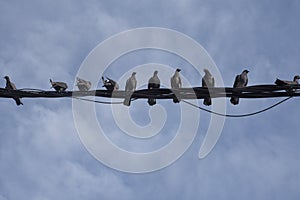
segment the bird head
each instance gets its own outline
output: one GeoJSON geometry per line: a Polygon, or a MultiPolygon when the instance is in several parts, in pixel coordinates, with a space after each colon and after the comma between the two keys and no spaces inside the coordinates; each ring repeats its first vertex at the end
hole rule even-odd
{"type": "Polygon", "coordinates": [[[158,73],[158,71],[156,69],[154,72],[154,75],[157,75],[158,73]]]}
{"type": "Polygon", "coordinates": [[[132,76],[135,76],[136,74],[136,72],[134,72],[133,71],[132,76]]]}
{"type": "Polygon", "coordinates": [[[246,69],[246,70],[243,71],[243,73],[247,73],[246,74],[250,72],[246,69]]]}
{"type": "Polygon", "coordinates": [[[177,68],[176,71],[179,72],[182,70],[179,68],[177,68]]]}
{"type": "Polygon", "coordinates": [[[296,81],[300,80],[300,76],[299,75],[295,75],[297,76],[294,76],[294,81],[296,81]]]}
{"type": "Polygon", "coordinates": [[[210,71],[206,68],[205,67],[203,71],[206,73],[204,74],[210,74],[210,71]]]}
{"type": "Polygon", "coordinates": [[[7,81],[10,80],[8,76],[6,76],[3,78],[7,80],[7,81]]]}

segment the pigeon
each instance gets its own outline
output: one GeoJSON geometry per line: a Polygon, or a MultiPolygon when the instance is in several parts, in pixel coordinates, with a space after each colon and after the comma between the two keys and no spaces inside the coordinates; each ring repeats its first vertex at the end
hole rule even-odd
{"type": "MultiPolygon", "coordinates": [[[[5,89],[10,90],[17,90],[17,89],[14,83],[11,82],[9,77],[7,76],[5,76],[4,79],[6,79],[6,85],[5,89]]],[[[23,105],[23,104],[20,99],[19,97],[13,97],[13,98],[15,101],[17,105],[17,106],[22,105],[23,105]]]]}
{"type": "MultiPolygon", "coordinates": [[[[298,80],[299,82],[300,77],[299,75],[295,75],[293,81],[281,80],[277,78],[275,82],[275,84],[280,86],[293,85],[297,85],[299,84],[298,80]]],[[[296,90],[288,89],[285,91],[289,92],[293,92],[296,90]]]]}
{"type": "Polygon", "coordinates": [[[88,91],[91,87],[91,82],[89,81],[87,81],[78,77],[77,78],[77,85],[76,85],[80,91],[88,91]]]}
{"type": "MultiPolygon", "coordinates": [[[[249,71],[248,70],[244,70],[241,74],[236,76],[234,83],[233,88],[239,88],[246,87],[248,82],[248,78],[247,75],[249,71]]],[[[230,102],[234,105],[240,104],[239,103],[239,98],[234,96],[232,96],[230,100],[230,102]]]]}
{"type": "Polygon", "coordinates": [[[106,81],[102,75],[102,79],[103,85],[102,87],[105,87],[107,90],[113,92],[111,91],[115,91],[119,89],[119,86],[117,82],[107,77],[106,76],[106,81]]]}
{"type": "Polygon", "coordinates": [[[55,82],[50,79],[51,87],[52,88],[54,88],[57,92],[61,92],[65,91],[68,87],[66,83],[62,82],[55,82]]]}
{"type": "MultiPolygon", "coordinates": [[[[209,89],[209,88],[213,88],[215,86],[215,82],[214,78],[211,74],[208,69],[204,69],[205,74],[203,78],[202,79],[202,87],[205,87],[209,89]]],[[[203,104],[207,106],[211,105],[212,103],[211,98],[209,97],[205,97],[203,101],[203,104]]]]}
{"type": "Polygon", "coordinates": [[[131,101],[131,97],[132,93],[136,90],[137,82],[135,75],[136,75],[136,71],[135,73],[134,71],[129,79],[127,79],[125,87],[125,98],[123,104],[127,106],[130,106],[131,101]]]}
{"type": "MultiPolygon", "coordinates": [[[[182,85],[181,78],[179,72],[182,70],[178,68],[177,68],[174,75],[171,78],[171,88],[174,89],[178,89],[182,87],[182,85]]],[[[176,97],[178,96],[175,91],[172,91],[176,94],[175,95],[173,99],[174,104],[175,103],[179,103],[180,102],[180,98],[176,97]]]]}
{"type": "MultiPolygon", "coordinates": [[[[151,89],[159,88],[160,86],[160,80],[157,75],[158,73],[158,71],[154,71],[154,72],[153,76],[149,79],[148,83],[148,87],[149,91],[151,89]]],[[[151,107],[152,106],[156,104],[156,99],[152,98],[148,98],[148,103],[151,107]]]]}
{"type": "Polygon", "coordinates": [[[276,85],[281,85],[279,86],[286,85],[292,85],[296,84],[296,85],[300,83],[298,82],[300,78],[300,77],[299,75],[295,75],[293,81],[281,80],[277,78],[275,82],[276,85]]]}

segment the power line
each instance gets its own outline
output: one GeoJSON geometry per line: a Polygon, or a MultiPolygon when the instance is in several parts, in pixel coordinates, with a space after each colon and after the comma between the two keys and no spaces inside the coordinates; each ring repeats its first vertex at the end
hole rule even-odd
{"type": "MultiPolygon", "coordinates": [[[[294,97],[300,96],[300,93],[296,90],[300,89],[300,85],[287,85],[283,86],[273,85],[255,85],[241,88],[218,87],[212,88],[198,87],[188,88],[172,89],[164,88],[147,90],[147,89],[138,90],[132,93],[132,100],[153,98],[158,99],[173,99],[178,94],[183,102],[203,111],[213,114],[226,117],[246,117],[255,115],[269,110],[294,97]],[[188,99],[202,99],[206,97],[217,98],[229,98],[233,96],[241,98],[265,98],[288,97],[264,109],[255,112],[244,114],[229,114],[219,113],[196,105],[185,100],[188,99]]],[[[81,97],[92,96],[107,98],[124,98],[127,92],[123,91],[94,90],[90,91],[66,91],[62,92],[50,91],[46,91],[41,89],[29,88],[24,88],[17,90],[8,90],[0,87],[0,97],[7,98],[61,98],[65,97],[78,99],[79,100],[103,104],[122,104],[124,101],[103,101],[87,99],[81,97]]]]}
{"type": "Polygon", "coordinates": [[[182,100],[183,102],[192,106],[201,110],[217,115],[225,117],[237,117],[235,118],[241,117],[245,117],[252,116],[257,114],[262,113],[275,107],[288,100],[292,98],[292,96],[286,98],[285,99],[278,102],[266,108],[255,112],[244,114],[239,114],[235,115],[231,114],[225,114],[212,111],[196,105],[184,100],[182,100]]]}
{"type": "MultiPolygon", "coordinates": [[[[164,88],[147,90],[149,89],[143,89],[133,92],[132,98],[143,99],[151,98],[162,99],[173,99],[175,95],[179,95],[181,99],[202,99],[206,97],[217,98],[223,98],[235,96],[241,98],[267,98],[296,96],[300,96],[300,94],[296,89],[300,89],[300,85],[289,85],[285,86],[271,85],[255,85],[242,88],[236,88],[220,87],[210,88],[198,87],[188,88],[172,89],[164,88]]],[[[74,97],[95,96],[99,97],[112,98],[124,98],[126,94],[125,91],[113,91],[103,90],[81,91],[67,91],[63,92],[49,91],[38,89],[27,88],[16,90],[8,90],[0,87],[0,97],[5,98],[11,98],[15,97],[26,98],[51,98],[74,97]]]]}

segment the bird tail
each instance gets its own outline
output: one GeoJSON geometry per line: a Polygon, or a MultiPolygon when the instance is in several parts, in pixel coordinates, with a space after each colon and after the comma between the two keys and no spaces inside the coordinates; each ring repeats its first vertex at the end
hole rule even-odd
{"type": "Polygon", "coordinates": [[[204,105],[209,106],[212,104],[211,98],[207,97],[208,98],[204,98],[203,103],[204,105]]]}
{"type": "Polygon", "coordinates": [[[152,98],[149,98],[148,100],[148,104],[151,106],[155,105],[156,103],[156,99],[152,98]]]}
{"type": "Polygon", "coordinates": [[[180,101],[181,100],[176,97],[173,97],[173,102],[175,103],[179,103],[180,101]]]}
{"type": "Polygon", "coordinates": [[[231,97],[230,102],[234,105],[240,104],[239,103],[239,98],[237,97],[231,97]]]}
{"type": "Polygon", "coordinates": [[[123,102],[124,105],[129,106],[130,106],[131,102],[131,98],[132,92],[126,92],[124,101],[123,102]]]}
{"type": "Polygon", "coordinates": [[[22,105],[24,104],[22,103],[20,98],[14,98],[15,101],[17,106],[22,105]]]}
{"type": "Polygon", "coordinates": [[[283,81],[279,79],[276,79],[275,84],[278,85],[285,85],[287,84],[283,81]]]}
{"type": "Polygon", "coordinates": [[[50,79],[51,86],[50,89],[54,87],[53,86],[54,82],[53,83],[52,79],[50,79]]]}

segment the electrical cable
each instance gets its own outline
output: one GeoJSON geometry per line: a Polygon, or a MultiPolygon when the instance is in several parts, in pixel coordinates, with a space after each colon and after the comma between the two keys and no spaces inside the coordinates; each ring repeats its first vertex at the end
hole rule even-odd
{"type": "Polygon", "coordinates": [[[180,100],[183,101],[185,103],[197,108],[204,111],[217,115],[225,117],[236,117],[234,118],[242,117],[246,117],[251,116],[264,112],[273,108],[288,100],[292,98],[294,96],[290,96],[266,108],[252,113],[242,114],[236,114],[238,115],[230,114],[224,114],[212,111],[201,107],[189,102],[185,100],[180,100]]]}

